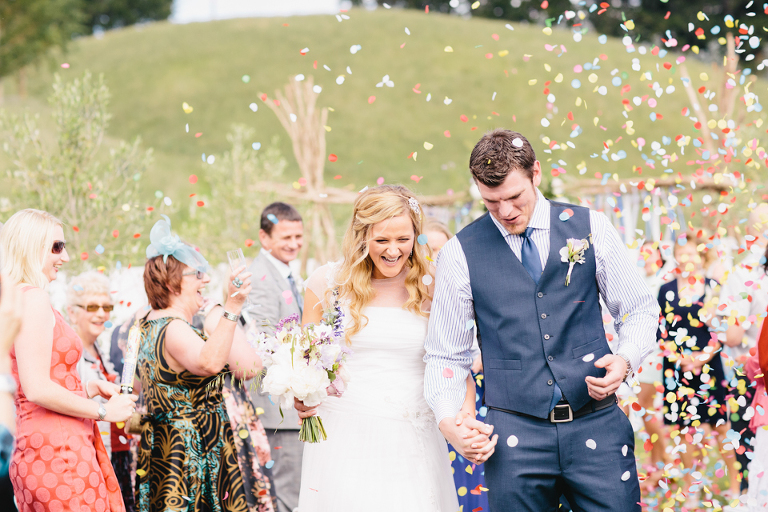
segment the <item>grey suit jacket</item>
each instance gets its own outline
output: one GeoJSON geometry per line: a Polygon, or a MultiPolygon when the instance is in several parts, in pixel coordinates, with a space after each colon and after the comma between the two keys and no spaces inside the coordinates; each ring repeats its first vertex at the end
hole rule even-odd
{"type": "MultiPolygon", "coordinates": [[[[251,278],[252,284],[252,290],[248,297],[253,307],[247,312],[259,331],[272,334],[277,323],[282,319],[294,313],[302,314],[295,300],[288,305],[282,294],[285,290],[291,293],[290,283],[280,273],[273,263],[260,253],[254,260],[249,269],[253,274],[251,278]]],[[[270,402],[268,395],[252,389],[248,386],[254,406],[263,408],[265,412],[259,417],[266,430],[298,430],[299,419],[294,407],[282,410],[285,419],[281,419],[278,407],[270,402]]]]}

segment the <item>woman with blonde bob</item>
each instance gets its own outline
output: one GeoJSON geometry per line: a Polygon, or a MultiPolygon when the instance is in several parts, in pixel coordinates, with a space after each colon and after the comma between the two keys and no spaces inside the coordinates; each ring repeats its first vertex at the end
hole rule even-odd
{"type": "MultiPolygon", "coordinates": [[[[435,419],[423,396],[425,365],[423,361],[434,269],[429,262],[430,251],[423,236],[423,215],[417,198],[406,187],[385,185],[370,189],[360,194],[353,207],[352,220],[344,239],[342,261],[320,267],[308,280],[303,316],[304,323],[319,323],[325,310],[337,304],[341,306],[346,342],[354,352],[345,365],[350,377],[349,387],[341,397],[328,399],[315,409],[296,402],[301,418],[318,414],[323,418],[329,440],[316,444],[307,444],[304,451],[299,508],[316,512],[345,510],[388,511],[458,510],[458,504],[445,443],[437,427],[435,419]]],[[[491,428],[474,420],[475,389],[470,385],[460,417],[469,428],[465,446],[482,462],[492,453],[495,441],[488,440],[491,428]]]]}
{"type": "Polygon", "coordinates": [[[109,382],[91,381],[84,389],[76,368],[83,350],[83,344],[75,332],[64,320],[60,313],[51,307],[46,289],[51,281],[55,280],[61,266],[69,260],[61,221],[45,211],[27,209],[18,212],[9,219],[0,232],[3,270],[22,293],[23,311],[22,327],[11,352],[12,372],[18,388],[15,402],[17,413],[16,433],[17,441],[10,468],[10,474],[18,507],[21,512],[95,510],[100,511],[121,512],[125,510],[119,487],[95,420],[115,422],[127,420],[133,411],[136,395],[119,395],[119,387],[109,382]],[[103,406],[90,399],[97,395],[109,400],[103,406]]]}

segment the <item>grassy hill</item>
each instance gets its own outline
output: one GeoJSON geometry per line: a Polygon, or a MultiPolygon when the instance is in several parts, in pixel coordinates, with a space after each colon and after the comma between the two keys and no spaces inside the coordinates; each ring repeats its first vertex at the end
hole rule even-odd
{"type": "MultiPolygon", "coordinates": [[[[382,176],[389,182],[404,182],[423,194],[467,187],[466,165],[471,148],[484,131],[501,125],[521,131],[532,141],[548,175],[553,165],[567,170],[566,176],[578,175],[577,164],[586,162],[589,177],[598,172],[632,176],[633,165],[643,164],[629,140],[642,136],[647,142],[696,133],[680,110],[689,105],[673,58],[627,53],[620,40],[598,41],[598,34],[588,33],[577,43],[571,31],[557,28],[547,36],[539,26],[515,25],[511,31],[504,23],[485,19],[469,19],[410,10],[378,10],[374,12],[354,10],[340,23],[335,16],[243,19],[184,25],[157,23],[107,32],[102,38],[80,38],[62,59],[70,68],[55,70],[65,76],[80,76],[86,69],[104,75],[113,95],[111,136],[128,139],[140,135],[156,151],[156,167],[144,184],[179,199],[200,190],[187,182],[188,175],[205,173],[201,155],[219,155],[229,147],[225,137],[232,123],[245,123],[257,129],[256,141],[266,145],[276,133],[289,163],[289,178],[299,177],[288,138],[270,110],[258,98],[262,92],[270,94],[298,74],[311,75],[323,89],[318,104],[334,108],[329,117],[328,152],[338,155],[338,161],[326,164],[326,175],[334,185],[359,189],[382,176]],[[660,96],[655,109],[645,101],[628,114],[636,134],[627,136],[621,99],[652,94],[651,83],[674,84],[676,92],[660,96]],[[600,153],[606,140],[618,141],[610,151],[624,150],[628,158],[606,161],[589,157],[600,153]],[[544,137],[576,146],[546,155],[544,137]],[[375,87],[387,74],[395,87],[375,87]],[[189,115],[182,112],[183,101],[195,108],[189,115]],[[584,133],[570,139],[575,123],[584,133]],[[640,81],[643,72],[650,71],[654,80],[640,81]],[[663,114],[663,120],[650,121],[651,112],[663,114]],[[555,101],[548,105],[545,82],[555,101]],[[610,84],[615,75],[621,80],[621,87],[610,84]],[[632,58],[638,58],[640,66],[632,70],[632,58]],[[248,108],[253,101],[259,105],[257,113],[248,108]],[[573,78],[581,81],[579,90],[572,86],[573,78]],[[354,54],[349,50],[354,44],[362,47],[354,54]],[[550,113],[549,128],[541,124],[550,113]],[[665,61],[673,64],[669,71],[662,66],[665,61]],[[338,76],[344,75],[344,83],[337,86],[338,76]],[[410,176],[425,177],[416,184],[410,176]],[[626,84],[632,91],[620,94],[626,84]],[[606,86],[605,96],[597,89],[606,86]]],[[[50,91],[52,72],[43,68],[29,73],[29,104],[39,107],[50,91]]],[[[691,77],[710,70],[689,58],[691,77]]],[[[6,80],[6,92],[13,100],[13,84],[6,80]]]]}

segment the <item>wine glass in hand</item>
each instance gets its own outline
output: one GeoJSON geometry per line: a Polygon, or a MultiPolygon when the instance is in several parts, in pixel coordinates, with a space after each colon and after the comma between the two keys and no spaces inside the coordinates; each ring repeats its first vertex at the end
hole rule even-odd
{"type": "MultiPolygon", "coordinates": [[[[246,263],[244,255],[242,250],[243,249],[239,248],[235,250],[227,251],[227,255],[231,271],[233,272],[239,268],[246,268],[246,263]]],[[[251,307],[251,304],[247,296],[242,308],[243,311],[251,307]]],[[[241,292],[237,291],[233,296],[241,292]]]]}

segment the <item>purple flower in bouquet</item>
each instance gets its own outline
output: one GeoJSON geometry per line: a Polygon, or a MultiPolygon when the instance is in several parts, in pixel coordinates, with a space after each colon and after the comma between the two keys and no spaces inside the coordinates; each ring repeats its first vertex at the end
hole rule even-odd
{"type": "Polygon", "coordinates": [[[275,332],[281,331],[286,324],[294,323],[299,324],[299,315],[294,313],[294,314],[288,316],[280,320],[275,328],[275,332]]]}

